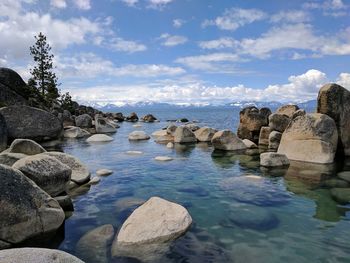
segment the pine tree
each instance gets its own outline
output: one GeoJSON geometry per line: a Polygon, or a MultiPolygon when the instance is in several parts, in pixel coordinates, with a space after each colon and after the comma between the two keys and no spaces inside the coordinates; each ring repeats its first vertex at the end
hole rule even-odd
{"type": "Polygon", "coordinates": [[[36,64],[33,69],[30,70],[32,77],[32,85],[35,84],[35,86],[41,94],[41,97],[45,99],[48,105],[48,106],[59,97],[59,91],[57,87],[58,86],[56,74],[53,71],[53,60],[54,56],[51,52],[51,46],[47,43],[47,39],[45,35],[40,32],[38,36],[35,36],[36,42],[30,49],[30,53],[33,57],[34,61],[36,64]]]}

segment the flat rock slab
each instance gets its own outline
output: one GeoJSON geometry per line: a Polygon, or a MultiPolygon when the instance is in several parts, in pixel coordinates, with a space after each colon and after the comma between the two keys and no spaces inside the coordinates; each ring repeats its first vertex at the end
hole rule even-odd
{"type": "Polygon", "coordinates": [[[14,249],[6,249],[0,251],[0,262],[3,263],[34,263],[32,262],[39,263],[85,263],[78,258],[63,251],[53,249],[37,248],[16,248],[14,249]]]}
{"type": "Polygon", "coordinates": [[[105,169],[101,169],[96,171],[96,175],[101,176],[107,176],[112,174],[113,172],[113,170],[105,169]]]}
{"type": "Polygon", "coordinates": [[[172,161],[173,159],[173,158],[166,156],[158,156],[154,158],[156,161],[164,161],[162,162],[168,161],[172,161]]]}
{"type": "Polygon", "coordinates": [[[108,142],[113,141],[113,138],[107,135],[103,134],[97,134],[90,136],[86,141],[90,143],[101,142],[108,142]]]}
{"type": "Polygon", "coordinates": [[[158,197],[152,197],[145,203],[136,209],[123,224],[116,238],[112,247],[112,252],[118,244],[128,245],[150,243],[161,243],[175,239],[185,233],[192,223],[192,218],[186,209],[180,205],[163,199],[158,197]]]}

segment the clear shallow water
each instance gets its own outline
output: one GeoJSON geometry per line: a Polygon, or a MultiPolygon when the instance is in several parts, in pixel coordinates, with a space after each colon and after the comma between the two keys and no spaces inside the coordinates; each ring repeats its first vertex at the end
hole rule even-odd
{"type": "MultiPolygon", "coordinates": [[[[213,148],[207,144],[178,145],[173,149],[167,149],[164,145],[149,141],[130,143],[127,138],[128,134],[135,130],[132,123],[122,123],[112,142],[103,144],[89,144],[82,140],[67,140],[62,147],[64,151],[78,157],[90,167],[92,173],[101,168],[113,169],[114,173],[107,177],[102,177],[99,184],[91,187],[88,192],[74,198],[75,212],[65,221],[64,238],[57,248],[76,255],[75,245],[86,232],[104,224],[111,224],[118,230],[140,201],[146,200],[152,196],[158,196],[181,204],[189,210],[194,222],[190,229],[185,235],[169,245],[169,249],[163,255],[150,257],[142,253],[138,260],[129,258],[109,258],[109,262],[138,262],[144,260],[155,262],[344,262],[350,262],[350,217],[349,206],[340,206],[332,200],[329,189],[319,187],[323,180],[341,170],[350,170],[350,161],[345,161],[332,166],[303,165],[295,162],[287,169],[266,170],[259,167],[259,156],[257,152],[239,153],[213,152],[213,148]],[[153,157],[163,155],[174,157],[173,161],[164,163],[155,161],[153,157]],[[143,155],[127,155],[126,151],[142,151],[143,155]]],[[[144,124],[141,129],[149,134],[165,126],[164,120],[184,117],[199,120],[201,126],[207,125],[221,129],[226,128],[236,129],[239,113],[222,107],[222,109],[175,112],[151,112],[162,120],[162,123],[144,124]]],[[[91,258],[86,262],[97,262],[91,258]]]]}

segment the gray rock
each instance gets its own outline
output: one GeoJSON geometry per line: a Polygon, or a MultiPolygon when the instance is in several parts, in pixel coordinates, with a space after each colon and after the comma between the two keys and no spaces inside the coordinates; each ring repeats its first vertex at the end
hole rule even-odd
{"type": "Polygon", "coordinates": [[[73,156],[65,153],[59,152],[46,152],[45,154],[55,158],[62,163],[66,165],[72,170],[71,177],[71,181],[72,181],[80,185],[85,183],[89,181],[90,179],[90,172],[87,166],[83,164],[80,160],[73,156]]]}
{"type": "Polygon", "coordinates": [[[166,147],[170,149],[174,148],[174,143],[170,142],[168,143],[167,143],[166,147]]]}
{"type": "Polygon", "coordinates": [[[125,118],[126,121],[131,122],[137,122],[139,119],[136,113],[134,112],[133,111],[130,115],[125,118]]]}
{"type": "Polygon", "coordinates": [[[167,162],[168,161],[172,161],[173,159],[173,158],[166,156],[156,156],[154,159],[157,161],[167,162]]]}
{"type": "Polygon", "coordinates": [[[99,183],[101,179],[98,177],[94,177],[87,183],[90,185],[94,185],[99,183]]]}
{"type": "Polygon", "coordinates": [[[331,188],[347,188],[349,187],[349,183],[347,181],[335,178],[333,178],[331,179],[326,180],[323,182],[323,186],[325,186],[331,188]]]}
{"type": "Polygon", "coordinates": [[[55,116],[50,113],[43,110],[31,107],[25,106],[8,106],[0,109],[0,113],[4,116],[7,126],[8,136],[11,139],[15,139],[19,138],[24,139],[31,139],[37,141],[42,141],[59,138],[63,132],[63,127],[61,121],[55,116]]]}
{"type": "Polygon", "coordinates": [[[88,262],[92,262],[107,263],[108,261],[108,246],[112,240],[114,236],[114,229],[112,225],[108,224],[107,225],[103,225],[92,230],[87,233],[82,237],[81,237],[76,246],[76,251],[79,256],[84,260],[88,262]]]}
{"type": "Polygon", "coordinates": [[[149,140],[150,138],[149,134],[148,136],[144,131],[134,131],[130,133],[128,137],[129,140],[134,141],[145,140],[149,140]]]}
{"type": "MultiPolygon", "coordinates": [[[[21,242],[31,237],[58,229],[64,221],[64,213],[59,204],[31,180],[25,176],[19,171],[8,166],[0,165],[0,192],[1,214],[6,216],[0,216],[0,240],[14,244],[21,242]]],[[[0,251],[0,257],[0,262],[4,262],[4,258],[1,254],[4,251],[0,251]]],[[[17,261],[9,261],[12,262],[19,262],[17,261]]]]}
{"type": "Polygon", "coordinates": [[[292,118],[292,116],[293,116],[295,112],[299,110],[299,107],[296,105],[286,105],[282,106],[276,110],[276,112],[277,114],[286,115],[290,118],[292,118]]]}
{"type": "Polygon", "coordinates": [[[333,119],[324,114],[313,113],[315,114],[307,114],[304,116],[300,116],[292,120],[283,134],[278,150],[278,153],[284,154],[291,160],[318,163],[332,163],[337,149],[338,137],[337,128],[333,119]]]}
{"type": "Polygon", "coordinates": [[[212,138],[217,131],[218,130],[208,127],[204,127],[200,128],[194,132],[195,136],[199,142],[210,142],[212,138]]]}
{"type": "Polygon", "coordinates": [[[268,146],[269,144],[269,136],[272,131],[270,127],[266,126],[263,127],[262,126],[260,131],[259,138],[259,145],[264,146],[268,146]]]}
{"type": "Polygon", "coordinates": [[[265,152],[267,153],[262,153],[260,156],[260,163],[262,166],[269,167],[286,166],[290,164],[290,163],[286,155],[272,152],[265,152]]]}
{"type": "MultiPolygon", "coordinates": [[[[1,152],[7,148],[7,140],[8,138],[6,121],[4,117],[0,114],[0,152],[1,152]]],[[[1,86],[0,88],[1,90],[1,86]]]]}
{"type": "Polygon", "coordinates": [[[8,249],[0,251],[0,262],[5,263],[34,263],[32,262],[39,263],[85,263],[76,257],[65,252],[60,250],[41,248],[16,248],[14,249],[8,249]]]}
{"type": "Polygon", "coordinates": [[[64,137],[67,138],[80,138],[92,135],[87,131],[78,127],[71,127],[69,128],[64,130],[64,137]]]}
{"type": "Polygon", "coordinates": [[[27,155],[19,153],[14,153],[2,152],[0,155],[0,164],[11,166],[16,162],[21,159],[27,157],[27,155]]]}
{"type": "Polygon", "coordinates": [[[113,172],[113,170],[105,169],[100,169],[96,171],[96,175],[101,176],[107,176],[112,174],[113,172]]]}
{"type": "Polygon", "coordinates": [[[71,169],[66,165],[59,161],[55,158],[44,154],[36,154],[38,155],[29,156],[19,160],[15,163],[14,163],[12,167],[19,170],[36,183],[40,187],[45,191],[52,196],[56,196],[66,190],[66,185],[70,180],[71,173],[71,169]]]}
{"type": "Polygon", "coordinates": [[[104,118],[99,115],[96,115],[95,118],[95,128],[97,133],[114,133],[118,130],[115,129],[117,128],[115,124],[110,122],[108,119],[104,118]]]}
{"type": "Polygon", "coordinates": [[[189,123],[189,124],[184,125],[187,127],[193,132],[197,131],[197,130],[201,128],[197,125],[193,123],[189,123]]]}
{"type": "Polygon", "coordinates": [[[242,150],[247,148],[246,146],[241,139],[237,137],[234,133],[228,130],[223,130],[215,133],[213,137],[211,142],[212,142],[214,149],[230,151],[233,150],[242,150]]]}
{"type": "Polygon", "coordinates": [[[148,114],[144,116],[141,118],[142,121],[147,122],[153,122],[157,121],[157,118],[155,117],[151,114],[148,114]]]}
{"type": "Polygon", "coordinates": [[[191,130],[191,129],[185,126],[178,126],[174,134],[174,142],[177,143],[188,143],[197,142],[197,140],[194,133],[191,130]]]}
{"type": "Polygon", "coordinates": [[[290,118],[286,115],[276,113],[269,115],[269,127],[273,130],[283,133],[284,131],[287,127],[291,120],[291,118],[290,118]]]}
{"type": "Polygon", "coordinates": [[[338,143],[338,150],[339,154],[343,154],[350,157],[350,91],[336,84],[327,84],[321,88],[318,95],[317,108],[318,113],[326,114],[332,118],[335,121],[338,131],[339,138],[338,143]]]}
{"type": "Polygon", "coordinates": [[[247,139],[243,139],[243,143],[245,144],[248,149],[254,149],[259,147],[253,142],[247,139]]]}
{"type": "Polygon", "coordinates": [[[277,131],[272,131],[269,136],[269,143],[268,148],[271,150],[277,150],[279,146],[282,135],[282,133],[277,131]]]}
{"type": "Polygon", "coordinates": [[[76,126],[82,128],[91,128],[92,126],[92,119],[90,115],[86,114],[81,114],[83,115],[76,116],[75,119],[76,126]]]}
{"type": "Polygon", "coordinates": [[[25,139],[17,139],[13,141],[8,150],[9,153],[20,153],[28,155],[33,155],[43,153],[47,151],[40,145],[34,141],[33,140],[25,139]]]}
{"type": "Polygon", "coordinates": [[[337,175],[338,177],[350,183],[350,171],[342,171],[344,172],[339,172],[337,175]]]}
{"type": "Polygon", "coordinates": [[[302,116],[306,115],[306,111],[302,109],[298,109],[300,110],[295,111],[292,116],[291,119],[294,119],[300,116],[302,116]]]}
{"type": "Polygon", "coordinates": [[[170,123],[166,129],[167,134],[174,135],[175,131],[176,131],[177,127],[176,125],[172,123],[171,125],[170,123]]]}
{"type": "Polygon", "coordinates": [[[261,108],[260,110],[257,108],[253,106],[254,107],[247,107],[240,111],[240,121],[239,126],[237,132],[237,136],[241,139],[247,139],[253,141],[254,143],[258,143],[260,131],[261,127],[269,125],[268,124],[268,117],[271,113],[270,109],[266,108],[261,108]]]}
{"type": "Polygon", "coordinates": [[[160,130],[155,132],[154,133],[153,131],[152,136],[156,142],[162,143],[173,142],[174,140],[174,136],[168,133],[167,130],[160,130]]]}

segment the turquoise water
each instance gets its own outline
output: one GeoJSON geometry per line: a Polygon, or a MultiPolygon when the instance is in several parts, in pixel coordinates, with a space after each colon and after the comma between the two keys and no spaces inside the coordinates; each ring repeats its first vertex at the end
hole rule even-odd
{"type": "MultiPolygon", "coordinates": [[[[229,153],[217,152],[208,144],[177,145],[173,150],[151,140],[131,143],[127,138],[128,134],[136,129],[132,123],[122,123],[112,142],[100,144],[88,144],[83,140],[67,140],[62,146],[63,150],[78,157],[89,166],[93,174],[97,169],[104,168],[112,169],[114,173],[107,177],[102,177],[100,183],[91,187],[89,191],[73,198],[75,210],[72,216],[66,220],[64,228],[64,237],[59,243],[58,248],[76,255],[75,246],[77,242],[86,232],[104,224],[112,224],[117,231],[139,203],[153,196],[157,196],[179,203],[188,209],[193,219],[193,224],[186,234],[170,244],[168,251],[150,258],[143,253],[138,259],[126,258],[107,259],[111,262],[137,262],[141,261],[162,262],[337,262],[350,262],[350,206],[341,206],[332,200],[329,189],[320,186],[323,180],[334,175],[338,170],[350,170],[350,161],[340,162],[333,166],[307,165],[294,163],[287,169],[266,170],[259,167],[259,151],[229,153]],[[174,157],[173,161],[164,163],[155,161],[154,156],[163,155],[174,157]],[[126,151],[143,151],[142,155],[127,155],[126,151]]],[[[183,117],[200,121],[200,125],[209,125],[220,129],[225,128],[237,129],[239,112],[225,108],[219,109],[199,109],[195,111],[183,110],[179,112],[150,112],[161,119],[161,123],[142,123],[143,127],[138,129],[149,134],[166,126],[165,120],[183,117]]],[[[86,262],[97,262],[91,258],[86,262]]]]}

